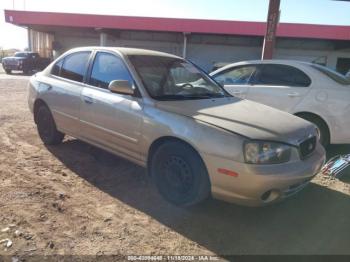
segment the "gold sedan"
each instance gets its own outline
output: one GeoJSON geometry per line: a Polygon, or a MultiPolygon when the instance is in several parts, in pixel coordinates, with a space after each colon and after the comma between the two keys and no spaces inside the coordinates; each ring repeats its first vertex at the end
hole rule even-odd
{"type": "Polygon", "coordinates": [[[127,159],[139,165],[147,167],[161,195],[173,204],[186,206],[198,203],[210,196],[244,205],[262,205],[278,201],[294,194],[304,188],[314,176],[318,173],[325,161],[325,151],[318,141],[316,129],[314,125],[297,117],[263,105],[231,96],[219,85],[195,65],[177,56],[148,50],[121,48],[87,47],[70,50],[57,59],[42,72],[35,75],[30,80],[29,103],[40,136],[45,144],[57,144],[62,142],[65,134],[75,137],[127,159]]]}

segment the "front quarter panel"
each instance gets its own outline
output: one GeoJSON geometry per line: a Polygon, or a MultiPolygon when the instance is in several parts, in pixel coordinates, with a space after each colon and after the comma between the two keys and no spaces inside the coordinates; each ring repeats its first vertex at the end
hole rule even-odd
{"type": "Polygon", "coordinates": [[[160,137],[174,137],[182,140],[188,143],[195,148],[198,152],[220,156],[227,159],[233,159],[237,161],[243,161],[242,150],[244,138],[240,135],[232,133],[186,116],[181,115],[169,112],[150,106],[146,105],[144,110],[145,116],[142,130],[144,145],[144,150],[143,155],[147,157],[148,150],[151,144],[160,137]]]}
{"type": "Polygon", "coordinates": [[[38,98],[40,94],[39,89],[39,83],[37,80],[37,75],[33,75],[30,79],[28,85],[28,104],[29,108],[32,113],[34,112],[34,106],[35,102],[38,98]]]}
{"type": "Polygon", "coordinates": [[[142,134],[143,138],[141,147],[143,152],[141,152],[144,158],[144,162],[147,162],[149,150],[153,142],[160,138],[169,137],[176,138],[186,142],[192,146],[199,154],[202,158],[207,168],[212,186],[216,184],[216,172],[209,172],[213,169],[214,163],[206,161],[208,155],[215,156],[216,158],[225,159],[229,161],[244,162],[242,150],[243,150],[244,137],[196,120],[192,118],[169,112],[161,110],[155,107],[146,105],[144,109],[145,116],[143,126],[142,134]]]}

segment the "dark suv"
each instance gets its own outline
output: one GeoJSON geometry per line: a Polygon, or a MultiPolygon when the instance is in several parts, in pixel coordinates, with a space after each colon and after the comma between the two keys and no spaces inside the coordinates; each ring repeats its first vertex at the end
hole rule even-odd
{"type": "Polygon", "coordinates": [[[14,56],[12,57],[6,57],[2,59],[2,65],[6,73],[9,74],[13,71],[11,70],[16,70],[23,71],[24,75],[32,71],[37,70],[41,71],[42,70],[50,63],[50,59],[48,58],[42,58],[38,53],[32,52],[16,52],[14,56]]]}

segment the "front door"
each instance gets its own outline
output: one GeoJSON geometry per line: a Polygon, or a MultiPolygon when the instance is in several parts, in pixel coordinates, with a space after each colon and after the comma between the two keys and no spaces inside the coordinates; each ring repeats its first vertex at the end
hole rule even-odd
{"type": "Polygon", "coordinates": [[[109,83],[113,80],[127,80],[133,83],[132,77],[122,59],[115,54],[104,52],[97,52],[94,59],[90,77],[87,84],[84,88],[81,95],[81,109],[80,120],[82,128],[81,132],[82,137],[97,145],[110,149],[123,155],[138,160],[140,159],[139,146],[143,110],[141,98],[134,96],[112,93],[108,88],[109,83]]]}

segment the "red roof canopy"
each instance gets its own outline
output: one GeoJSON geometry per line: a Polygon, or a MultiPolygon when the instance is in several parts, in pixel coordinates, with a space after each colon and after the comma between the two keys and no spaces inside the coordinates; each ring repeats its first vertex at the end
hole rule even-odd
{"type": "MultiPolygon", "coordinates": [[[[126,30],[156,31],[169,32],[201,33],[210,34],[239,35],[250,36],[264,36],[267,23],[261,22],[230,21],[218,20],[168,18],[143,17],[121,16],[82,14],[43,12],[9,10],[5,10],[5,21],[16,25],[29,26],[33,25],[48,26],[83,27],[92,28],[102,28],[126,30]]],[[[280,23],[277,32],[277,36],[282,37],[323,39],[336,40],[350,40],[350,26],[319,25],[309,24],[280,23]]]]}

